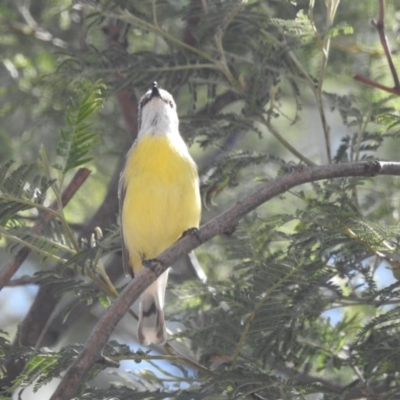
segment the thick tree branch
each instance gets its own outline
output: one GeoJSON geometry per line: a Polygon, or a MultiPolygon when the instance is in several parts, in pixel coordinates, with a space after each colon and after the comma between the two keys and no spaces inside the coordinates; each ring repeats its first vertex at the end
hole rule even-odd
{"type": "MultiPolygon", "coordinates": [[[[20,267],[30,252],[29,247],[22,247],[17,253],[7,266],[4,267],[0,272],[0,290],[3,288],[20,267]]],[[[85,181],[89,175],[91,171],[86,168],[80,168],[77,172],[63,192],[61,200],[63,207],[65,207],[85,181]]],[[[45,225],[54,218],[53,213],[45,212],[41,213],[40,217],[30,231],[35,235],[39,235],[42,231],[45,225]]],[[[57,201],[54,201],[49,208],[57,211],[58,205],[57,201]]]]}
{"type": "Polygon", "coordinates": [[[347,163],[305,168],[298,168],[262,186],[244,199],[239,201],[231,208],[219,216],[202,226],[198,235],[187,235],[174,245],[161,254],[151,267],[143,269],[129,284],[100,319],[84,347],[74,363],[70,366],[50,400],[67,400],[71,398],[91,368],[101,360],[101,351],[118,323],[133,303],[150,284],[173,263],[183,255],[200,245],[199,238],[203,243],[217,235],[230,230],[236,225],[241,218],[262,204],[298,185],[325,179],[344,177],[387,175],[395,175],[400,176],[400,163],[371,161],[367,162],[347,163]]]}

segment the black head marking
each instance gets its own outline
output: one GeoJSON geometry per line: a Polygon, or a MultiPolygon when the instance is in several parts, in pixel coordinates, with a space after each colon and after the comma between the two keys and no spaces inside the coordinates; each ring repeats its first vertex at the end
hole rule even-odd
{"type": "Polygon", "coordinates": [[[161,97],[157,84],[157,82],[153,82],[150,96],[150,99],[154,97],[158,97],[162,98],[161,97]]]}
{"type": "Polygon", "coordinates": [[[174,103],[172,97],[167,93],[162,96],[160,90],[156,81],[155,80],[152,84],[151,88],[141,99],[139,105],[139,110],[142,110],[146,105],[148,103],[154,98],[158,98],[168,105],[172,108],[174,108],[174,103]]]}

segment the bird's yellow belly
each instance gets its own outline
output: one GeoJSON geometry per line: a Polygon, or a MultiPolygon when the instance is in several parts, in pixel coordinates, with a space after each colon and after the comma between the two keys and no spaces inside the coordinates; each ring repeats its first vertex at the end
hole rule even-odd
{"type": "Polygon", "coordinates": [[[196,168],[183,142],[179,142],[179,146],[175,146],[167,136],[151,136],[142,138],[134,147],[129,155],[125,172],[125,196],[122,213],[122,227],[126,246],[129,252],[130,263],[135,271],[141,270],[141,259],[150,259],[156,257],[180,238],[183,232],[190,228],[199,226],[201,205],[198,184],[198,177],[196,168]]]}

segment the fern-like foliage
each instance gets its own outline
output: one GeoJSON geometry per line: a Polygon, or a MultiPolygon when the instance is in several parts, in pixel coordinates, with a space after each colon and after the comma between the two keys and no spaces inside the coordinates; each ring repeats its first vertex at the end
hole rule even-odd
{"type": "Polygon", "coordinates": [[[42,204],[46,197],[46,193],[48,189],[54,182],[45,177],[40,175],[38,170],[33,164],[27,165],[21,165],[16,168],[12,168],[14,164],[12,160],[0,166],[0,226],[6,226],[11,223],[15,225],[19,222],[17,217],[20,212],[35,208],[38,204],[42,204]]]}
{"type": "MultiPolygon", "coordinates": [[[[399,358],[399,282],[381,282],[381,270],[397,273],[399,268],[398,185],[381,177],[371,182],[371,178],[346,178],[308,184],[284,194],[247,216],[230,236],[217,238],[195,250],[208,275],[207,284],[191,281],[172,287],[175,300],[167,298],[166,321],[178,324],[166,355],[135,348],[113,340],[106,344],[102,358],[76,392],[76,399],[307,399],[342,400],[348,398],[395,399],[400,397],[399,358]],[[113,373],[107,388],[90,387],[90,380],[107,366],[113,373]],[[140,370],[112,369],[120,360],[139,364],[140,370]]],[[[297,160],[317,165],[320,142],[306,137],[316,134],[331,145],[329,160],[336,163],[378,159],[389,146],[396,149],[399,132],[398,99],[368,92],[344,94],[322,91],[325,77],[344,86],[344,61],[356,52],[365,59],[371,50],[351,44],[353,30],[349,22],[359,23],[365,16],[365,2],[347,2],[337,21],[328,21],[338,1],[312,2],[304,10],[301,2],[220,0],[191,2],[117,0],[103,2],[81,1],[91,45],[78,52],[71,45],[60,57],[59,74],[75,77],[80,74],[105,81],[115,93],[145,91],[154,80],[173,94],[178,104],[181,131],[185,138],[203,151],[218,150],[218,156],[201,169],[202,193],[205,205],[213,208],[215,198],[247,196],[242,189],[243,174],[251,175],[253,186],[289,172],[297,160]],[[239,151],[228,139],[260,139],[258,151],[239,151]],[[340,115],[343,131],[330,124],[328,105],[340,115]],[[307,123],[293,134],[281,127],[297,123],[301,119],[307,123]],[[121,42],[116,46],[110,21],[115,21],[121,42]],[[303,104],[316,114],[303,113],[303,104]],[[110,41],[104,45],[104,32],[110,41]]],[[[34,166],[0,166],[0,235],[8,239],[9,249],[28,244],[45,261],[57,261],[57,267],[35,274],[38,283],[55,295],[69,298],[60,320],[81,307],[98,303],[107,308],[115,293],[102,266],[108,255],[119,251],[119,227],[79,242],[62,213],[39,234],[28,231],[32,224],[25,211],[39,209],[31,217],[39,220],[50,186],[54,190],[59,204],[66,173],[90,161],[99,136],[91,119],[102,103],[103,85],[83,81],[67,111],[67,120],[58,144],[57,181],[43,151],[39,165],[46,178],[37,175],[34,166]]],[[[13,388],[22,390],[31,384],[35,390],[63,374],[83,347],[72,343],[57,350],[15,346],[0,335],[0,358],[26,360],[25,369],[14,382],[13,388]]],[[[372,66],[379,56],[361,64],[374,77],[372,66]]],[[[351,70],[360,60],[351,59],[351,70]]],[[[204,211],[204,222],[212,213],[204,211]]]]}
{"type": "Polygon", "coordinates": [[[49,225],[42,224],[42,218],[43,214],[51,211],[43,204],[47,197],[49,188],[53,188],[59,204],[61,204],[61,194],[66,173],[70,170],[91,161],[90,152],[98,143],[99,131],[92,129],[92,123],[86,121],[101,106],[102,102],[101,92],[104,86],[99,82],[92,84],[82,80],[82,84],[77,91],[77,100],[73,101],[67,112],[67,126],[61,130],[57,151],[62,160],[62,164],[56,164],[55,168],[62,172],[58,180],[54,179],[44,148],[40,152],[39,169],[36,164],[23,165],[13,168],[14,162],[12,161],[0,166],[0,234],[7,239],[11,250],[15,250],[16,247],[25,246],[40,255],[44,261],[50,258],[59,262],[64,262],[64,252],[71,254],[75,252],[71,240],[72,234],[66,222],[60,225],[59,220],[64,218],[62,214],[52,216],[56,217],[49,225]],[[41,225],[40,234],[34,230],[30,230],[29,220],[25,220],[21,212],[29,210],[35,211],[33,220],[41,225]]]}
{"type": "Polygon", "coordinates": [[[53,165],[64,174],[70,170],[87,163],[92,160],[90,153],[93,148],[99,143],[98,137],[101,132],[92,128],[93,123],[87,121],[90,116],[102,106],[103,102],[102,92],[105,87],[101,82],[89,83],[85,80],[77,90],[77,99],[71,101],[71,105],[67,109],[67,124],[65,128],[61,129],[57,150],[57,154],[61,157],[61,162],[53,165]]]}

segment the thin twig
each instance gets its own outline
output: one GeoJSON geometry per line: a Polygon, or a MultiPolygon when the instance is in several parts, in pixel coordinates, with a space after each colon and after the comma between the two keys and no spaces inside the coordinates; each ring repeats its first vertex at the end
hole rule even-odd
{"type": "MultiPolygon", "coordinates": [[[[290,59],[294,64],[298,70],[300,74],[304,77],[316,100],[317,105],[319,112],[320,117],[325,139],[327,154],[328,162],[331,163],[331,157],[330,138],[329,127],[325,115],[325,110],[323,106],[321,89],[322,87],[322,80],[318,83],[314,80],[310,76],[306,69],[298,59],[293,51],[287,44],[281,41],[276,38],[269,32],[265,30],[261,29],[262,33],[275,43],[284,48],[287,54],[290,59]]],[[[299,156],[304,157],[299,153],[289,149],[293,154],[297,153],[296,156],[300,158],[299,156]]],[[[317,42],[320,43],[321,41],[316,31],[315,31],[317,42]]],[[[276,138],[283,144],[283,141],[279,137],[279,132],[276,138]]],[[[313,165],[312,161],[311,163],[306,163],[309,165],[313,165]]],[[[287,145],[284,144],[288,149],[287,145]]]]}
{"type": "Polygon", "coordinates": [[[167,342],[163,347],[167,354],[172,356],[176,356],[178,357],[180,362],[204,374],[213,374],[213,372],[205,367],[199,363],[191,359],[180,354],[180,353],[177,349],[173,347],[167,342]]]}
{"type": "Polygon", "coordinates": [[[265,202],[299,185],[320,180],[354,176],[396,175],[400,177],[400,163],[371,161],[367,162],[346,163],[304,168],[297,168],[286,174],[268,183],[262,185],[255,191],[242,200],[238,201],[233,207],[207,223],[200,228],[198,235],[189,235],[184,237],[171,247],[161,254],[151,267],[143,269],[126,287],[117,299],[102,316],[96,325],[84,347],[75,361],[67,370],[58,387],[52,396],[50,400],[67,400],[71,398],[92,367],[102,359],[102,349],[118,323],[130,307],[133,302],[138,299],[145,289],[159,277],[167,268],[182,256],[215,236],[232,228],[247,214],[265,202]]]}
{"type": "MultiPolygon", "coordinates": [[[[327,121],[323,104],[323,98],[322,88],[328,63],[331,40],[331,34],[326,34],[322,41],[321,39],[314,22],[313,17],[314,2],[310,2],[309,17],[311,25],[318,43],[321,48],[321,55],[322,55],[320,72],[318,82],[314,92],[316,98],[324,134],[328,162],[331,163],[331,149],[330,128],[327,121]]],[[[331,0],[326,3],[326,28],[328,31],[332,27],[334,18],[339,4],[339,0],[331,0]]]]}
{"type": "MultiPolygon", "coordinates": [[[[0,272],[0,290],[3,288],[24,262],[30,251],[29,247],[22,247],[17,253],[13,259],[0,272]]],[[[62,207],[65,207],[85,181],[91,172],[88,168],[80,168],[77,172],[63,192],[61,198],[62,207]]],[[[54,213],[48,212],[42,212],[40,218],[31,229],[31,233],[38,236],[42,231],[45,225],[54,218],[54,213]]],[[[55,201],[50,205],[49,210],[57,211],[57,201],[55,201]]]]}
{"type": "Polygon", "coordinates": [[[396,94],[396,95],[400,96],[400,83],[397,72],[394,65],[391,52],[389,46],[385,33],[384,18],[385,20],[385,7],[384,0],[378,0],[379,4],[379,12],[378,21],[372,21],[372,25],[377,29],[382,47],[383,47],[386,58],[388,62],[391,73],[394,83],[394,87],[392,88],[388,87],[370,79],[366,77],[356,74],[354,77],[355,80],[362,82],[368,85],[387,92],[396,94]]]}
{"type": "Polygon", "coordinates": [[[400,96],[400,87],[394,87],[392,88],[385,85],[381,84],[366,77],[357,74],[353,76],[355,80],[366,84],[368,85],[384,91],[395,94],[399,96],[400,96]]]}
{"type": "Polygon", "coordinates": [[[380,41],[385,53],[394,82],[394,88],[400,89],[400,84],[396,69],[395,68],[387,39],[385,33],[384,18],[385,20],[385,7],[384,0],[379,0],[379,14],[378,21],[372,21],[373,26],[377,29],[380,39],[380,41]]]}
{"type": "Polygon", "coordinates": [[[269,288],[260,300],[256,306],[255,304],[254,310],[249,317],[236,347],[235,352],[232,359],[232,367],[235,368],[237,363],[238,358],[241,352],[245,342],[247,338],[251,327],[256,317],[260,312],[262,307],[265,303],[276,290],[280,288],[283,283],[284,283],[299,271],[298,266],[297,268],[293,268],[290,272],[286,274],[273,285],[273,286],[269,288]]]}
{"type": "MultiPolygon", "coordinates": [[[[343,386],[320,377],[311,375],[303,372],[300,372],[294,368],[282,364],[276,368],[277,372],[289,378],[294,382],[305,384],[321,384],[332,392],[341,395],[340,399],[347,400],[354,400],[366,397],[365,389],[358,384],[359,380],[354,380],[349,384],[343,386]]],[[[375,394],[387,392],[388,388],[386,381],[384,384],[379,384],[371,385],[371,388],[375,394]]]]}
{"type": "Polygon", "coordinates": [[[6,285],[4,286],[10,287],[21,286],[33,284],[37,284],[39,278],[37,277],[32,276],[28,275],[24,275],[19,278],[8,281],[6,285]]]}
{"type": "Polygon", "coordinates": [[[254,119],[254,120],[264,125],[273,136],[290,152],[307,165],[310,166],[314,166],[315,164],[301,153],[294,148],[291,144],[284,139],[276,129],[271,123],[271,122],[263,117],[261,118],[254,119]]]}
{"type": "MultiPolygon", "coordinates": [[[[47,251],[35,245],[34,243],[37,239],[37,237],[31,237],[30,241],[24,240],[16,235],[9,234],[4,228],[0,228],[0,233],[2,237],[11,242],[13,242],[30,250],[34,251],[42,256],[52,260],[53,261],[61,263],[65,263],[67,260],[61,257],[47,251]]],[[[59,248],[63,246],[57,243],[54,247],[58,247],[59,248]]],[[[69,249],[66,251],[72,251],[65,246],[65,249],[69,249]]],[[[46,241],[41,238],[41,240],[46,241]]]]}
{"type": "Polygon", "coordinates": [[[232,86],[238,93],[244,92],[240,85],[230,72],[226,65],[218,60],[215,60],[214,57],[205,52],[182,41],[152,23],[148,22],[125,10],[124,10],[119,14],[113,14],[108,16],[119,20],[128,22],[149,30],[158,35],[162,37],[168,41],[208,61],[214,65],[214,69],[223,73],[232,86]]]}
{"type": "Polygon", "coordinates": [[[19,4],[18,9],[20,13],[26,22],[26,24],[16,23],[10,22],[9,19],[4,18],[0,18],[1,26],[8,26],[9,30],[13,32],[27,36],[33,36],[36,38],[45,42],[49,42],[57,48],[68,49],[69,47],[68,43],[61,39],[53,36],[50,32],[46,30],[36,22],[31,13],[29,9],[30,2],[23,2],[19,4]]]}
{"type": "Polygon", "coordinates": [[[156,4],[156,0],[152,0],[152,9],[153,19],[153,23],[156,27],[160,27],[159,26],[157,15],[156,4]]]}

